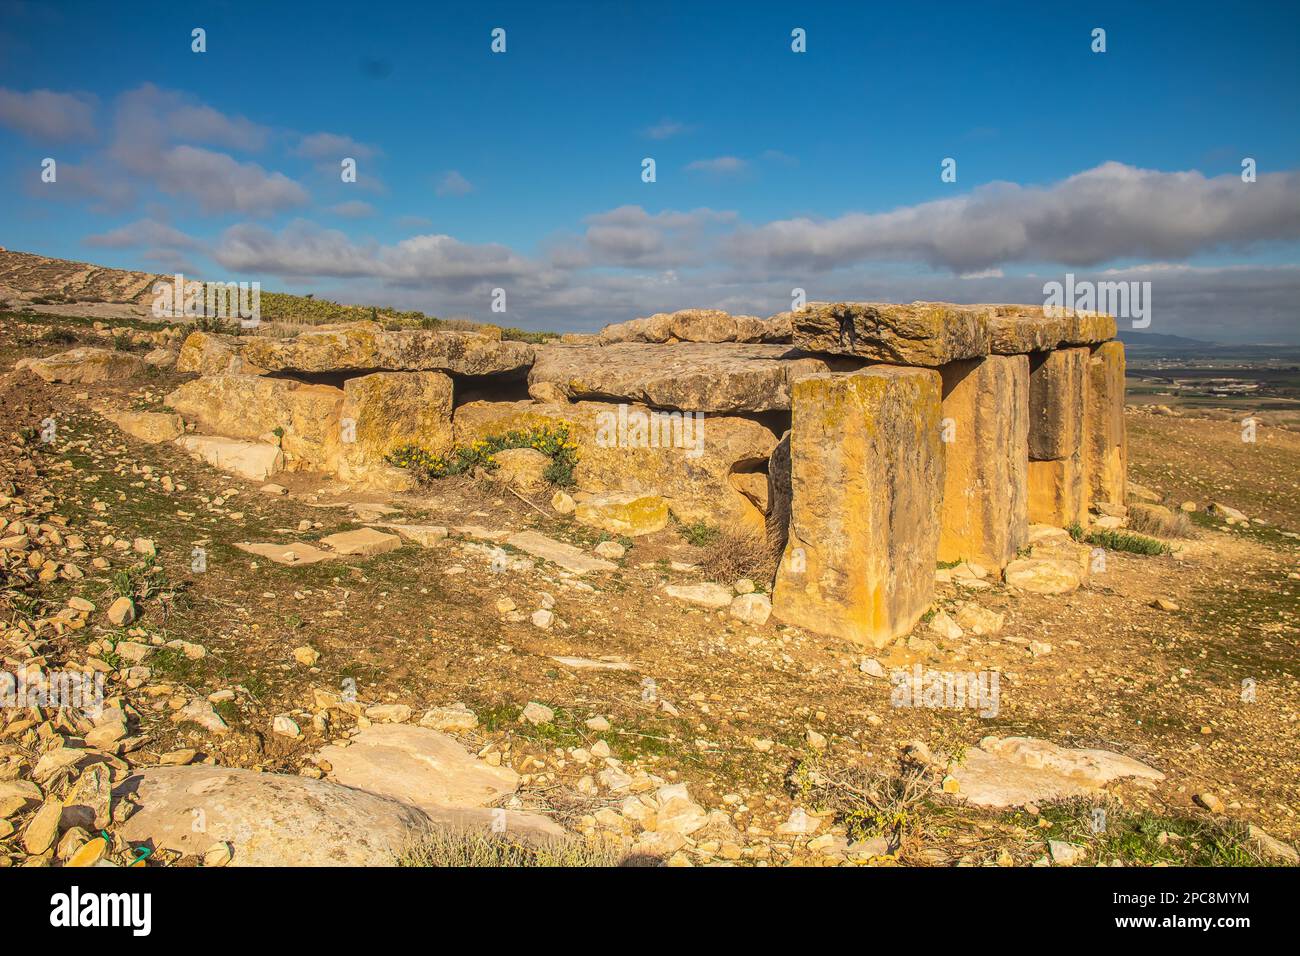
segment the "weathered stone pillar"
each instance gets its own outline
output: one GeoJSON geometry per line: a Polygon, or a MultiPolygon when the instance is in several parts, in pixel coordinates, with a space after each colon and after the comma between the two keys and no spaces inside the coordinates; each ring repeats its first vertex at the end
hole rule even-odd
{"type": "Polygon", "coordinates": [[[1029,387],[1029,358],[1025,355],[992,355],[982,358],[950,363],[939,368],[943,383],[942,426],[946,464],[938,550],[938,561],[969,560],[999,572],[1027,542],[1028,497],[1027,482],[1029,387]]]}
{"type": "Polygon", "coordinates": [[[1064,527],[1085,521],[1087,511],[1087,491],[1084,480],[1082,444],[1083,431],[1084,387],[1090,351],[1089,347],[1072,347],[1031,355],[1029,383],[1028,487],[1029,491],[1028,515],[1030,522],[1064,527]]]}
{"type": "Polygon", "coordinates": [[[349,379],[344,383],[344,398],[339,417],[341,452],[337,474],[345,481],[364,482],[372,486],[399,489],[409,483],[410,476],[385,463],[385,455],[402,445],[414,444],[436,454],[451,447],[453,435],[452,422],[453,384],[449,375],[434,371],[378,372],[349,379]]]}
{"type": "Polygon", "coordinates": [[[1125,391],[1125,350],[1122,342],[1110,341],[1092,347],[1087,367],[1085,390],[1083,451],[1085,491],[1091,500],[1123,504],[1126,499],[1126,476],[1127,452],[1124,413],[1125,391]]]}
{"type": "Polygon", "coordinates": [[[791,469],[792,509],[789,536],[774,590],[773,612],[784,622],[877,648],[910,631],[931,601],[943,487],[944,456],[940,433],[942,377],[930,369],[878,366],[847,374],[820,374],[797,380],[792,387],[791,469]]]}
{"type": "Polygon", "coordinates": [[[790,439],[790,431],[786,430],[770,457],[767,476],[768,482],[768,511],[766,517],[767,540],[775,553],[784,553],[789,531],[792,506],[790,439]]]}

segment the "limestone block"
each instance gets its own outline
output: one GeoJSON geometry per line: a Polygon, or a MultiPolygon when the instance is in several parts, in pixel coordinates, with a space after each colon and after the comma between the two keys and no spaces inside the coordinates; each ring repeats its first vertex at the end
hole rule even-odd
{"type": "Polygon", "coordinates": [[[966,560],[999,570],[1016,557],[1017,550],[1026,543],[1028,523],[1027,463],[1028,457],[1029,359],[1023,355],[991,355],[985,358],[959,361],[940,367],[944,389],[942,409],[946,459],[944,493],[938,556],[942,562],[966,560]]]}
{"type": "Polygon", "coordinates": [[[481,375],[519,371],[533,364],[533,348],[527,344],[475,332],[413,329],[388,332],[376,323],[359,322],[308,331],[291,338],[252,337],[243,347],[244,359],[266,370],[314,373],[351,370],[440,371],[463,375],[481,375]]]}
{"type": "Polygon", "coordinates": [[[96,347],[78,347],[59,354],[20,362],[18,367],[27,368],[46,382],[69,384],[93,384],[101,382],[126,380],[144,371],[145,365],[142,359],[132,353],[96,347]]]}
{"type": "Polygon", "coordinates": [[[184,423],[180,416],[173,413],[122,410],[105,412],[105,416],[123,432],[145,443],[152,444],[173,440],[184,433],[184,423]]]}
{"type": "Polygon", "coordinates": [[[1103,313],[1047,308],[1042,306],[997,304],[969,306],[985,313],[989,330],[991,351],[998,354],[1018,354],[1051,350],[1061,347],[1099,343],[1116,336],[1115,317],[1103,313]]]}
{"type": "Polygon", "coordinates": [[[661,496],[635,493],[612,493],[593,496],[578,504],[575,513],[575,518],[581,523],[616,534],[634,537],[662,530],[667,524],[669,513],[667,502],[661,496]]]}
{"type": "Polygon", "coordinates": [[[1029,460],[1027,472],[1028,500],[1028,518],[1030,522],[1064,528],[1076,523],[1082,525],[1087,519],[1087,499],[1081,456],[1076,453],[1066,458],[1046,461],[1029,460]]]}
{"type": "Polygon", "coordinates": [[[963,306],[941,303],[916,302],[909,304],[839,302],[835,303],[808,303],[804,309],[789,314],[793,325],[793,341],[797,347],[815,352],[849,355],[903,365],[935,366],[989,354],[988,330],[983,314],[963,306]]]}
{"type": "Polygon", "coordinates": [[[239,374],[219,374],[205,376],[184,384],[164,398],[165,404],[196,424],[203,432],[240,439],[257,439],[280,430],[279,442],[284,453],[286,466],[292,470],[310,469],[332,471],[336,469],[340,450],[339,415],[344,396],[343,390],[326,385],[308,384],[287,379],[239,374]]]}
{"type": "Polygon", "coordinates": [[[1084,412],[1084,434],[1082,446],[1085,492],[1093,500],[1123,504],[1126,498],[1127,447],[1124,414],[1125,388],[1125,350],[1122,342],[1112,341],[1093,347],[1087,365],[1084,412]]]}
{"type": "Polygon", "coordinates": [[[549,397],[539,387],[551,386],[568,400],[606,400],[642,403],[653,407],[706,412],[760,412],[790,409],[789,383],[802,375],[860,367],[863,361],[844,357],[814,357],[793,352],[788,346],[774,344],[681,342],[672,344],[619,343],[602,346],[548,345],[538,348],[536,361],[529,375],[530,393],[543,400],[549,397]]]}
{"type": "Polygon", "coordinates": [[[338,469],[340,478],[348,482],[368,483],[369,478],[386,474],[390,470],[383,457],[396,448],[406,444],[415,444],[437,454],[453,445],[452,422],[453,385],[451,378],[440,372],[379,372],[349,379],[345,382],[338,421],[341,452],[338,469]]]}
{"type": "Polygon", "coordinates": [[[777,435],[765,425],[743,417],[656,411],[640,405],[619,405],[601,402],[546,403],[524,402],[470,402],[454,410],[455,443],[463,445],[490,435],[567,424],[579,458],[573,474],[578,489],[598,494],[619,491],[653,494],[665,497],[673,514],[684,522],[706,521],[711,524],[738,523],[761,530],[764,514],[729,480],[732,470],[764,464],[776,445],[777,435]]]}
{"type": "Polygon", "coordinates": [[[284,470],[284,456],[278,447],[265,443],[244,441],[216,436],[187,435],[176,439],[176,444],[189,454],[220,470],[252,480],[263,481],[284,470]]]}
{"type": "Polygon", "coordinates": [[[1081,447],[1084,394],[1083,386],[1090,352],[1087,347],[1071,347],[1033,356],[1030,361],[1029,392],[1029,459],[1041,461],[1067,458],[1077,454],[1081,447]]]}
{"type": "Polygon", "coordinates": [[[940,435],[941,376],[932,370],[879,366],[852,373],[811,376],[796,382],[790,445],[793,500],[789,537],[776,582],[773,604],[774,614],[784,622],[878,647],[910,630],[931,601],[944,479],[944,457],[940,435]]]}
{"type": "Polygon", "coordinates": [[[189,333],[182,344],[174,365],[177,372],[195,372],[201,375],[228,374],[264,374],[264,370],[244,360],[241,346],[237,338],[199,331],[189,333]]]}

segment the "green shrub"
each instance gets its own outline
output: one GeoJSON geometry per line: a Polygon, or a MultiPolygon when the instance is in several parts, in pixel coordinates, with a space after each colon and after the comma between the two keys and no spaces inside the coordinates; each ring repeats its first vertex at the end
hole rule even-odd
{"type": "Polygon", "coordinates": [[[714,543],[721,535],[720,529],[702,521],[698,521],[687,524],[683,523],[679,524],[678,530],[681,535],[688,543],[697,547],[706,547],[714,543]]]}
{"type": "Polygon", "coordinates": [[[1162,541],[1129,532],[1113,530],[1101,530],[1088,533],[1085,538],[1086,543],[1116,551],[1121,551],[1145,555],[1162,555],[1171,553],[1171,548],[1162,541]]]}
{"type": "Polygon", "coordinates": [[[388,453],[384,459],[389,463],[409,470],[425,481],[470,473],[477,467],[492,471],[497,467],[496,454],[509,449],[532,448],[548,456],[552,460],[544,472],[544,478],[554,485],[565,487],[574,484],[573,472],[578,460],[577,447],[566,424],[521,430],[513,430],[479,439],[467,445],[457,445],[446,453],[436,454],[416,444],[405,444],[388,453]]]}

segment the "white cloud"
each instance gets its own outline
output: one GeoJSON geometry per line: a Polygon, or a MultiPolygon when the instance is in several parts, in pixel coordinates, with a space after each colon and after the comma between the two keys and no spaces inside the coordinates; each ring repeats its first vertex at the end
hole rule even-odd
{"type": "Polygon", "coordinates": [[[451,170],[442,177],[436,189],[436,195],[441,196],[461,196],[466,195],[474,190],[474,186],[458,170],[451,170]]]}
{"type": "Polygon", "coordinates": [[[671,138],[689,131],[691,127],[672,119],[664,118],[659,122],[645,129],[643,133],[646,137],[657,140],[662,140],[671,138]]]}
{"type": "Polygon", "coordinates": [[[147,84],[118,96],[114,121],[114,139],[108,155],[129,173],[168,194],[194,200],[203,212],[213,214],[232,212],[245,215],[264,216],[306,204],[309,195],[301,185],[279,172],[271,172],[255,162],[236,160],[232,155],[178,140],[222,145],[241,151],[255,151],[264,147],[270,131],[244,118],[227,116],[182,94],[147,84]]]}
{"type": "Polygon", "coordinates": [[[305,204],[309,197],[301,185],[278,172],[268,172],[256,163],[238,161],[228,155],[197,147],[182,145],[171,148],[158,156],[158,161],[153,170],[157,186],[165,193],[190,197],[207,213],[236,212],[247,215],[264,216],[305,204]]]}
{"type": "Polygon", "coordinates": [[[346,135],[324,132],[320,132],[303,136],[295,149],[295,154],[314,160],[329,160],[335,165],[345,158],[361,159],[374,157],[379,152],[376,148],[360,142],[346,135]]]}
{"type": "Polygon", "coordinates": [[[1208,179],[1198,172],[1165,173],[1109,162],[1047,187],[1025,187],[1001,182],[980,187],[961,197],[928,202],[883,213],[849,213],[830,220],[795,219],[779,221],[737,232],[730,245],[731,258],[776,267],[822,271],[868,261],[917,260],[958,272],[972,272],[1011,262],[1049,261],[1086,266],[1129,257],[1178,257],[1225,247],[1243,247],[1266,241],[1300,239],[1300,173],[1262,174],[1257,182],[1246,184],[1235,173],[1208,179]]]}
{"type": "Polygon", "coordinates": [[[146,83],[119,96],[115,102],[114,135],[116,152],[128,154],[157,149],[169,142],[197,142],[243,152],[256,152],[264,148],[270,135],[269,129],[240,116],[229,116],[178,91],[168,90],[146,83]]]}
{"type": "Polygon", "coordinates": [[[84,93],[60,93],[44,89],[22,92],[0,87],[0,124],[14,129],[34,140],[53,143],[93,139],[96,135],[94,112],[97,101],[93,95],[84,93]]]}
{"type": "Polygon", "coordinates": [[[586,218],[587,228],[579,246],[558,244],[552,254],[554,263],[574,268],[587,265],[664,268],[708,261],[711,255],[712,242],[721,230],[736,221],[736,213],[702,208],[684,212],[669,210],[654,214],[637,205],[625,205],[586,218]]]}
{"type": "Polygon", "coordinates": [[[329,208],[328,212],[340,217],[352,219],[367,218],[375,215],[375,208],[369,203],[358,200],[352,200],[337,204],[329,208]]]}
{"type": "Polygon", "coordinates": [[[142,219],[103,233],[89,236],[83,242],[89,246],[107,248],[167,247],[178,249],[194,249],[200,246],[199,242],[179,229],[152,219],[142,219]]]}
{"type": "Polygon", "coordinates": [[[714,158],[693,161],[685,167],[688,172],[697,172],[721,176],[738,174],[748,169],[748,161],[734,156],[722,156],[714,158]]]}
{"type": "Polygon", "coordinates": [[[396,285],[466,290],[484,283],[526,279],[541,275],[541,267],[500,244],[468,244],[446,235],[418,235],[388,246],[370,242],[356,243],[341,231],[324,229],[310,221],[297,220],[279,233],[251,224],[234,225],[223,234],[213,257],[227,268],[288,276],[380,279],[396,285]]]}

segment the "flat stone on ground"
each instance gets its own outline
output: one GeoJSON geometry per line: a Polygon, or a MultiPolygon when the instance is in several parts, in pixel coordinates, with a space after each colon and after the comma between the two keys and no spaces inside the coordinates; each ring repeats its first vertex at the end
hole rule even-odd
{"type": "Polygon", "coordinates": [[[235,544],[235,547],[248,553],[259,555],[277,563],[288,565],[305,565],[337,558],[337,554],[321,550],[313,545],[303,542],[283,544],[269,543],[254,543],[244,542],[235,544]]]}
{"type": "Polygon", "coordinates": [[[321,780],[219,767],[197,766],[146,768],[126,778],[113,792],[119,800],[133,792],[142,806],[116,833],[129,843],[145,843],[189,855],[201,855],[218,840],[229,843],[234,851],[230,866],[384,866],[393,864],[394,854],[431,833],[429,819],[417,809],[376,794],[321,780]],[[203,829],[195,831],[196,810],[202,813],[203,829]]]}
{"type": "MultiPolygon", "coordinates": [[[[332,765],[329,780],[418,807],[436,822],[456,825],[486,827],[492,822],[491,804],[515,791],[518,785],[518,774],[505,767],[493,767],[473,756],[453,737],[429,728],[400,724],[385,724],[369,727],[352,737],[349,747],[326,746],[316,756],[332,765]]],[[[557,836],[564,831],[552,822],[535,814],[506,812],[506,828],[557,836]]]]}
{"type": "Polygon", "coordinates": [[[394,551],[401,547],[402,540],[400,536],[381,532],[371,528],[364,528],[335,534],[322,538],[320,543],[340,555],[351,555],[370,556],[394,551]]]}
{"type": "Polygon", "coordinates": [[[538,558],[548,561],[576,575],[581,575],[591,572],[616,570],[618,566],[609,561],[590,555],[571,545],[548,537],[536,531],[528,530],[512,534],[505,543],[538,558]]]}
{"type": "Polygon", "coordinates": [[[280,449],[268,443],[245,441],[215,436],[183,435],[174,443],[191,456],[204,461],[216,469],[255,481],[263,481],[284,470],[284,456],[280,449]]]}
{"type": "Polygon", "coordinates": [[[1023,737],[988,738],[981,741],[979,748],[969,750],[959,765],[949,769],[957,784],[956,795],[978,806],[1004,808],[1043,801],[1095,794],[1115,778],[1128,777],[1157,781],[1164,780],[1164,774],[1132,758],[1104,750],[1064,748],[1041,739],[1023,737]]]}

